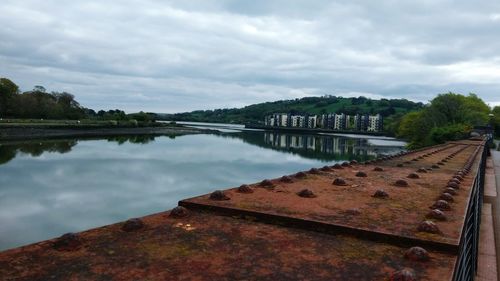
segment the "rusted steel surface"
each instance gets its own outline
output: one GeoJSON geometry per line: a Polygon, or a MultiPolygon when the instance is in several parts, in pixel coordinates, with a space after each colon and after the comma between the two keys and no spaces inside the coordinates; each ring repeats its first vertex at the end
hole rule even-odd
{"type": "Polygon", "coordinates": [[[55,250],[54,243],[56,239],[5,252],[0,255],[0,274],[3,280],[184,280],[370,280],[383,279],[401,268],[412,267],[420,280],[442,280],[441,276],[451,276],[455,257],[449,254],[430,251],[430,261],[414,261],[404,257],[408,249],[339,235],[331,235],[298,229],[275,226],[242,219],[238,219],[199,212],[191,212],[187,217],[173,218],[166,212],[142,218],[144,228],[128,232],[122,230],[123,223],[87,231],[79,234],[81,246],[73,250],[55,250]]]}
{"type": "Polygon", "coordinates": [[[235,188],[224,191],[227,200],[215,200],[205,195],[181,201],[181,205],[191,208],[208,209],[232,215],[243,213],[264,219],[280,221],[306,227],[314,226],[357,234],[364,237],[402,241],[424,243],[452,251],[457,251],[471,185],[474,176],[469,174],[464,176],[452,191],[444,192],[455,173],[461,169],[479,146],[479,142],[464,142],[446,145],[397,157],[366,164],[355,163],[338,167],[333,166],[311,170],[300,175],[289,175],[285,180],[280,178],[250,185],[252,192],[241,193],[235,188]],[[440,206],[434,206],[439,199],[450,208],[442,211],[442,220],[432,216],[431,211],[440,206]],[[436,230],[418,228],[426,220],[434,221],[436,230]],[[298,196],[305,189],[311,192],[312,196],[298,196]],[[382,191],[388,196],[382,197],[375,195],[382,191]],[[403,167],[397,167],[398,163],[403,163],[403,167]],[[431,168],[434,164],[440,167],[431,168]],[[442,165],[437,165],[443,160],[442,165]]]}
{"type": "Polygon", "coordinates": [[[462,141],[434,147],[369,163],[355,163],[318,168],[276,179],[268,180],[181,201],[180,206],[171,211],[131,220],[6,251],[0,253],[0,280],[451,280],[456,261],[456,253],[475,169],[483,143],[479,141],[462,141]],[[413,275],[412,279],[401,278],[413,275]]]}

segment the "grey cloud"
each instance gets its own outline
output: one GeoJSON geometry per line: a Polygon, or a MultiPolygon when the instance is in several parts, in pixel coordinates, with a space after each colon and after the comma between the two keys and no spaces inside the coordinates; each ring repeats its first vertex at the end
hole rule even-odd
{"type": "Polygon", "coordinates": [[[465,93],[474,91],[488,102],[500,102],[497,92],[500,87],[500,67],[498,63],[500,40],[500,2],[482,0],[477,2],[437,1],[404,2],[398,1],[275,1],[141,1],[129,0],[110,3],[94,1],[4,1],[0,9],[0,54],[1,76],[10,77],[26,91],[39,83],[51,90],[71,91],[83,105],[94,108],[122,108],[128,111],[144,110],[162,112],[171,112],[210,108],[243,106],[251,103],[309,95],[363,93],[367,95],[403,97],[425,102],[438,92],[457,90],[465,93]]]}

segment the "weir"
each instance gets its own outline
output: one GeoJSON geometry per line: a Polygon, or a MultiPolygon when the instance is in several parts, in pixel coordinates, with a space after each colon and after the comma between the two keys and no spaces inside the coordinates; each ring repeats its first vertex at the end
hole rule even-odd
{"type": "Polygon", "coordinates": [[[452,142],[384,157],[362,163],[354,161],[316,168],[301,172],[183,200],[173,210],[61,237],[6,251],[0,253],[0,280],[389,280],[473,280],[477,270],[478,243],[487,150],[484,138],[452,142]]]}

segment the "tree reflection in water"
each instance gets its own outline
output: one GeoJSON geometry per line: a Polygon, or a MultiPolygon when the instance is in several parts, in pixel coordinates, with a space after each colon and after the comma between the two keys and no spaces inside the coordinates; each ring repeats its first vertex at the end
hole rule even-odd
{"type": "Polygon", "coordinates": [[[61,153],[66,153],[71,151],[72,147],[77,144],[77,140],[54,140],[50,141],[45,140],[41,141],[32,141],[16,143],[0,144],[0,165],[5,164],[15,158],[18,153],[22,153],[31,155],[33,157],[37,157],[41,155],[45,152],[61,153]]]}
{"type": "MultiPolygon", "coordinates": [[[[13,159],[20,153],[28,154],[33,157],[40,157],[44,152],[53,153],[58,153],[62,154],[70,152],[74,146],[78,144],[78,139],[73,139],[69,140],[66,139],[62,140],[44,140],[26,141],[18,142],[0,143],[0,165],[6,164],[13,159]]],[[[132,135],[130,136],[117,136],[105,138],[111,142],[116,142],[120,145],[128,142],[134,144],[146,144],[154,141],[156,136],[148,135],[132,135]]],[[[176,136],[169,136],[172,140],[176,136]]]]}

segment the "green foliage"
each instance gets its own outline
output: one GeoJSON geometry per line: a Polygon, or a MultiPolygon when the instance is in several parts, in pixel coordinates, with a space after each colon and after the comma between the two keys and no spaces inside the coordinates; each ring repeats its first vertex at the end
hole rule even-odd
{"type": "Polygon", "coordinates": [[[488,123],[490,109],[483,101],[474,94],[470,94],[466,96],[449,92],[451,93],[441,94],[434,98],[428,106],[417,112],[412,112],[405,115],[400,122],[397,132],[397,136],[409,139],[411,147],[418,147],[436,144],[451,140],[460,139],[466,137],[475,125],[484,125],[488,123]]]}
{"type": "Polygon", "coordinates": [[[28,118],[47,119],[79,119],[85,117],[85,110],[75,100],[73,95],[65,92],[59,93],[57,92],[47,93],[45,88],[41,86],[35,86],[34,90],[26,92],[20,94],[18,86],[10,80],[6,78],[0,78],[0,117],[28,118]]]}
{"type": "Polygon", "coordinates": [[[17,94],[18,94],[19,90],[18,86],[10,80],[6,78],[0,78],[0,117],[5,116],[12,114],[12,112],[14,108],[14,99],[17,94]]]}
{"type": "MultiPolygon", "coordinates": [[[[495,106],[492,111],[492,115],[493,114],[491,122],[494,129],[495,135],[496,138],[500,138],[500,106],[495,106]]],[[[500,146],[499,147],[500,149],[500,146]]]]}
{"type": "Polygon", "coordinates": [[[453,140],[458,140],[466,138],[469,134],[472,128],[470,125],[462,124],[453,124],[448,126],[440,127],[435,127],[431,129],[429,137],[432,143],[442,143],[446,141],[453,140]]]}
{"type": "Polygon", "coordinates": [[[145,113],[142,111],[138,112],[140,113],[136,113],[130,114],[129,113],[128,118],[132,118],[140,122],[150,122],[154,120],[154,114],[146,113],[145,113]]]}
{"type": "Polygon", "coordinates": [[[380,113],[382,116],[387,117],[397,113],[406,113],[413,110],[417,110],[423,107],[423,103],[416,103],[403,99],[383,100],[372,100],[365,97],[347,98],[332,96],[324,96],[322,97],[308,97],[292,100],[285,100],[255,104],[243,108],[221,109],[189,112],[172,114],[157,115],[158,118],[164,120],[189,121],[231,123],[259,123],[263,122],[265,116],[272,113],[281,112],[296,114],[306,113],[311,114],[337,113],[356,114],[375,114],[380,113]]]}

